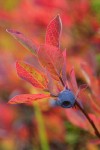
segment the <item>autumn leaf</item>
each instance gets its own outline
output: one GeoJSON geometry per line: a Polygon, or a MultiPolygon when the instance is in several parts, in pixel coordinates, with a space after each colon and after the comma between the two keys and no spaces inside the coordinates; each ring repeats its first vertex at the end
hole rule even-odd
{"type": "Polygon", "coordinates": [[[46,44],[58,47],[60,46],[60,42],[59,44],[60,40],[60,38],[62,27],[62,23],[59,15],[58,15],[52,20],[51,21],[47,27],[46,35],[45,40],[45,44],[46,44]]]}
{"type": "Polygon", "coordinates": [[[73,88],[76,93],[78,91],[78,87],[76,79],[75,74],[74,68],[72,68],[70,74],[70,80],[73,88]]]}
{"type": "Polygon", "coordinates": [[[59,80],[59,76],[61,76],[62,67],[64,62],[62,52],[56,47],[48,45],[43,45],[42,47],[41,45],[38,51],[38,56],[39,60],[43,67],[45,67],[49,72],[54,79],[59,80]]]}
{"type": "Polygon", "coordinates": [[[88,64],[84,63],[81,64],[82,72],[85,78],[87,83],[89,84],[87,85],[91,85],[91,78],[93,82],[93,75],[92,68],[89,67],[88,64]]]}
{"type": "Polygon", "coordinates": [[[18,75],[22,78],[26,80],[32,84],[34,86],[38,88],[47,89],[47,86],[48,82],[46,76],[34,67],[21,61],[19,61],[16,63],[16,67],[18,75]]]}
{"type": "Polygon", "coordinates": [[[82,112],[76,109],[66,109],[65,112],[66,115],[68,120],[73,124],[80,127],[81,128],[85,129],[86,131],[87,128],[87,124],[88,126],[87,121],[85,117],[82,113],[82,112]]]}
{"type": "Polygon", "coordinates": [[[83,84],[79,86],[80,91],[81,90],[84,90],[88,87],[87,84],[83,84]]]}
{"type": "Polygon", "coordinates": [[[63,54],[64,61],[62,69],[62,77],[63,81],[66,86],[67,89],[68,87],[67,83],[66,85],[67,77],[67,69],[66,71],[67,65],[67,59],[66,50],[65,48],[62,54],[63,54]]]}
{"type": "Polygon", "coordinates": [[[8,103],[10,104],[14,104],[27,103],[31,103],[37,100],[46,98],[50,97],[50,94],[46,95],[48,94],[20,94],[22,95],[18,95],[12,98],[8,103]]]}
{"type": "Polygon", "coordinates": [[[59,84],[59,82],[53,79],[49,73],[48,71],[47,74],[49,83],[48,81],[48,85],[49,93],[50,91],[51,95],[58,96],[59,93],[62,89],[63,91],[63,85],[62,88],[61,90],[59,90],[59,86],[61,86],[61,84],[59,84]]]}
{"type": "Polygon", "coordinates": [[[91,108],[93,108],[94,113],[98,116],[100,116],[100,97],[95,97],[97,96],[91,95],[89,93],[88,98],[89,99],[91,108]]]}
{"type": "Polygon", "coordinates": [[[94,77],[94,71],[93,73],[92,67],[91,67],[86,63],[82,63],[81,66],[82,70],[81,70],[89,87],[90,87],[93,92],[93,94],[94,92],[96,96],[98,94],[100,90],[99,89],[99,81],[96,77],[95,75],[94,77]]]}
{"type": "Polygon", "coordinates": [[[10,29],[6,29],[6,31],[10,34],[18,41],[26,48],[30,50],[34,55],[38,55],[36,54],[37,52],[38,47],[36,43],[35,43],[23,34],[21,32],[14,30],[10,29]]]}

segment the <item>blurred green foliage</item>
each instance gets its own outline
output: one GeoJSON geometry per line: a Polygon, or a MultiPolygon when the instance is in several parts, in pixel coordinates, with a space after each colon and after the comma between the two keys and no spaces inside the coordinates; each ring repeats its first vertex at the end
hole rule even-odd
{"type": "Polygon", "coordinates": [[[20,0],[1,0],[0,2],[0,6],[2,6],[5,10],[10,11],[16,8],[17,8],[18,4],[19,4],[20,0]]]}

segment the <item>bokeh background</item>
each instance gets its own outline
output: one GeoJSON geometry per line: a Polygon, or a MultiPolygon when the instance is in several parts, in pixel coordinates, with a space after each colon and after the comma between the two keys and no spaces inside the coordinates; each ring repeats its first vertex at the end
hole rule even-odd
{"type": "Polygon", "coordinates": [[[56,108],[51,105],[48,100],[36,103],[35,105],[31,106],[23,104],[17,105],[7,105],[8,100],[14,96],[18,94],[27,93],[34,93],[39,92],[30,85],[30,84],[23,80],[19,78],[16,72],[15,64],[17,60],[32,60],[32,56],[29,51],[28,51],[6,32],[6,29],[15,29],[23,33],[34,41],[38,44],[44,43],[45,37],[46,28],[49,22],[59,13],[62,20],[63,29],[62,30],[61,47],[62,49],[66,48],[67,52],[67,58],[68,62],[67,67],[68,74],[72,66],[74,66],[76,74],[78,85],[82,83],[87,83],[88,87],[86,91],[81,95],[83,106],[90,116],[94,121],[99,131],[100,131],[100,63],[100,0],[41,0],[0,0],[0,150],[100,150],[100,140],[95,136],[91,127],[79,110],[70,109],[66,110],[62,108],[56,108]]]}

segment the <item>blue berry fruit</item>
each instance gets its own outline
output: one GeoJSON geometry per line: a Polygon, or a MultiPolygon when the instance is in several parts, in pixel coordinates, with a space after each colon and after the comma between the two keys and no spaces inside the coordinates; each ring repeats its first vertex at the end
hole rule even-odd
{"type": "Polygon", "coordinates": [[[64,90],[59,93],[57,101],[56,100],[57,105],[58,105],[64,108],[69,108],[74,106],[75,102],[75,96],[72,91],[67,89],[68,90],[64,90]]]}

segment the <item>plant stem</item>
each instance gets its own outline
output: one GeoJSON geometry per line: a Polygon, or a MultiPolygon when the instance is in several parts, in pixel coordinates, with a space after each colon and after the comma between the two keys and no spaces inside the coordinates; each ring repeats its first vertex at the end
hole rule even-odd
{"type": "Polygon", "coordinates": [[[37,102],[34,106],[35,114],[38,124],[39,136],[40,136],[41,148],[43,150],[50,150],[47,137],[45,129],[45,127],[42,114],[40,109],[38,105],[38,104],[37,102]]]}
{"type": "Polygon", "coordinates": [[[100,138],[100,134],[94,123],[90,118],[88,115],[81,106],[76,99],[75,105],[79,106],[78,107],[83,113],[88,120],[91,125],[93,128],[95,132],[95,134],[98,135],[96,136],[100,138]]]}
{"type": "Polygon", "coordinates": [[[61,77],[59,75],[59,79],[64,87],[65,87],[65,85],[61,77]]]}

